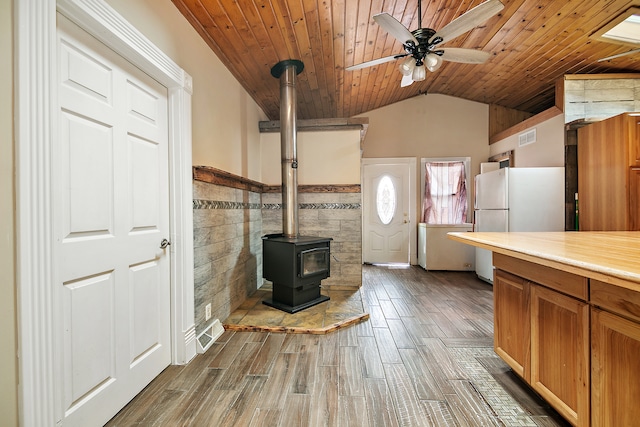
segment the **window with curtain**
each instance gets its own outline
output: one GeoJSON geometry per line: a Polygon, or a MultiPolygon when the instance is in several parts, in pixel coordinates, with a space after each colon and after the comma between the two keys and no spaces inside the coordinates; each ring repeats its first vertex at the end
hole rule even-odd
{"type": "Polygon", "coordinates": [[[425,191],[423,199],[423,205],[421,222],[432,224],[455,224],[466,223],[467,211],[467,198],[465,170],[464,162],[425,162],[425,191]]]}

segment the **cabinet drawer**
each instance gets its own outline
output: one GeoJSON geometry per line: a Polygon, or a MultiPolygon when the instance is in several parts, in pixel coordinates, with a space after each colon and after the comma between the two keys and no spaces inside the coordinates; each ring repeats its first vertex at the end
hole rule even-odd
{"type": "Polygon", "coordinates": [[[560,292],[577,298],[586,301],[588,297],[588,282],[587,278],[563,271],[500,254],[493,252],[493,263],[496,268],[510,272],[526,279],[540,284],[560,292]]]}
{"type": "Polygon", "coordinates": [[[591,279],[590,288],[590,300],[591,304],[633,320],[640,321],[640,292],[633,291],[625,288],[609,284],[593,279],[591,279]]]}

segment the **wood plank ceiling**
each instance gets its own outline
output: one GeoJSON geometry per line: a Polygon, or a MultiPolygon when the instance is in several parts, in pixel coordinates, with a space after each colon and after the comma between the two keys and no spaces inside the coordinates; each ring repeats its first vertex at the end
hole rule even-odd
{"type": "MultiPolygon", "coordinates": [[[[299,119],[338,118],[350,117],[424,93],[437,93],[515,109],[536,114],[554,105],[554,82],[565,74],[614,73],[640,72],[640,52],[603,62],[598,59],[629,51],[635,47],[598,41],[589,36],[633,6],[640,6],[640,0],[502,0],[505,6],[501,13],[475,29],[442,46],[481,49],[493,53],[485,64],[473,65],[446,62],[436,73],[427,73],[426,80],[401,89],[397,61],[355,71],[344,71],[345,67],[385,56],[403,52],[402,45],[378,26],[371,18],[375,13],[388,12],[411,30],[418,28],[418,0],[171,0],[272,121],[279,119],[279,82],[269,74],[272,66],[284,59],[298,59],[304,62],[305,69],[297,78],[298,114],[299,119]]],[[[468,10],[480,4],[483,0],[422,0],[422,26],[438,30],[468,10]]]]}

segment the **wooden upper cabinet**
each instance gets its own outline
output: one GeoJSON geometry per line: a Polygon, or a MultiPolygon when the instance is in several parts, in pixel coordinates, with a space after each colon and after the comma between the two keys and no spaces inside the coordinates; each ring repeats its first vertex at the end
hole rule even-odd
{"type": "Polygon", "coordinates": [[[640,115],[636,116],[628,116],[628,122],[630,137],[629,136],[630,144],[630,166],[640,166],[640,115]]]}
{"type": "Polygon", "coordinates": [[[625,113],[578,129],[578,183],[579,205],[579,227],[581,231],[609,231],[640,230],[637,219],[631,206],[632,198],[632,169],[640,166],[640,113],[625,113]]]}
{"type": "Polygon", "coordinates": [[[629,173],[629,202],[630,230],[640,230],[640,167],[631,167],[629,173]]]}

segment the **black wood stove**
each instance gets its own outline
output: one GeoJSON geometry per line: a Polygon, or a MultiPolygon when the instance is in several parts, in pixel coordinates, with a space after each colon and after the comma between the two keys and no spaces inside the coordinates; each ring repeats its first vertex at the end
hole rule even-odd
{"type": "Polygon", "coordinates": [[[297,171],[297,146],[295,77],[304,69],[303,62],[296,60],[284,60],[275,65],[271,70],[273,77],[280,79],[280,114],[282,191],[283,233],[263,236],[263,277],[273,283],[272,298],[262,302],[265,304],[290,313],[294,313],[330,299],[320,294],[320,281],[330,276],[330,246],[331,238],[300,236],[298,230],[297,171]]]}
{"type": "Polygon", "coordinates": [[[294,313],[325,301],[329,300],[329,296],[321,295],[321,280],[330,276],[330,246],[331,238],[303,236],[291,238],[285,237],[281,234],[263,236],[263,277],[273,283],[272,299],[266,300],[262,303],[290,313],[294,313]]]}

